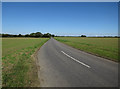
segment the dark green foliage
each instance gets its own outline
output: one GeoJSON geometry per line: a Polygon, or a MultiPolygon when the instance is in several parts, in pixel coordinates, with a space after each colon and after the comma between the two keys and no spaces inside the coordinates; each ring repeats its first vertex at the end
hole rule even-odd
{"type": "Polygon", "coordinates": [[[47,38],[54,37],[54,34],[47,33],[43,34],[40,32],[35,32],[37,33],[32,33],[24,35],[20,34],[19,35],[7,34],[0,34],[0,38],[1,36],[4,37],[34,37],[38,38],[39,37],[43,37],[47,38]]]}
{"type": "Polygon", "coordinates": [[[81,35],[81,37],[86,37],[86,35],[81,35]]]}
{"type": "Polygon", "coordinates": [[[49,33],[47,33],[42,36],[44,37],[51,37],[51,34],[49,33]]]}

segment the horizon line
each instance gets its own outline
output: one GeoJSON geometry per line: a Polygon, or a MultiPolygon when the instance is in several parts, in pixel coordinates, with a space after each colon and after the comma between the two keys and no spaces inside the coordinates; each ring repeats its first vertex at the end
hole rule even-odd
{"type": "MultiPolygon", "coordinates": [[[[82,35],[91,36],[99,37],[100,36],[119,36],[119,34],[117,35],[89,35],[85,34],[75,35],[58,35],[50,33],[51,35],[60,36],[72,36],[77,37],[82,35]]],[[[32,33],[20,34],[22,33],[17,34],[9,33],[0,33],[1,34],[6,34],[13,35],[17,35],[21,34],[22,35],[30,34],[32,33]]],[[[47,33],[42,33],[42,34],[46,34],[47,33]]],[[[31,32],[34,33],[36,32],[31,32]]],[[[48,33],[50,32],[46,32],[48,33]]]]}

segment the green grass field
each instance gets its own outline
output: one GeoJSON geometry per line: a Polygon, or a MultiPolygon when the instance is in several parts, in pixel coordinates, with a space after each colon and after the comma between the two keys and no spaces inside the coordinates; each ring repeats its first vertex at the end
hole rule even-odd
{"type": "Polygon", "coordinates": [[[73,47],[87,52],[103,57],[116,61],[118,61],[118,38],[89,38],[91,37],[87,38],[89,37],[84,38],[80,37],[55,37],[55,39],[61,42],[73,47]]]}
{"type": "Polygon", "coordinates": [[[39,83],[38,79],[37,70],[36,61],[33,55],[36,53],[34,52],[38,50],[37,49],[41,47],[48,39],[49,38],[3,38],[2,41],[2,66],[3,66],[2,70],[2,74],[3,82],[2,81],[3,87],[24,87],[37,86],[37,83],[39,86],[38,82],[39,83]]]}

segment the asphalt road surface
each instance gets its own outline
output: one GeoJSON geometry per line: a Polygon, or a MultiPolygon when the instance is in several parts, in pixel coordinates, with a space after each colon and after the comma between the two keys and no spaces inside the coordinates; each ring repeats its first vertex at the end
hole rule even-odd
{"type": "Polygon", "coordinates": [[[50,40],[43,45],[40,49],[37,54],[38,60],[38,65],[40,66],[39,71],[40,86],[43,87],[117,87],[118,85],[118,63],[102,58],[95,56],[79,50],[73,48],[57,41],[55,39],[51,38],[50,40]]]}

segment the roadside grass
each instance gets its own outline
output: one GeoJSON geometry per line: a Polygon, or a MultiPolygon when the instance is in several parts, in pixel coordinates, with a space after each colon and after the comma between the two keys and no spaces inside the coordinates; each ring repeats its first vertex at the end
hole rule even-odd
{"type": "Polygon", "coordinates": [[[83,37],[85,38],[79,37],[55,37],[55,39],[70,46],[71,46],[80,50],[88,52],[93,54],[99,56],[110,59],[111,60],[118,61],[118,38],[97,38],[83,37]]]}
{"type": "Polygon", "coordinates": [[[5,87],[30,87],[39,86],[38,73],[36,72],[38,72],[36,63],[36,59],[33,56],[36,50],[42,46],[48,39],[49,38],[2,38],[2,79],[3,77],[2,82],[2,86],[5,87]]]}

